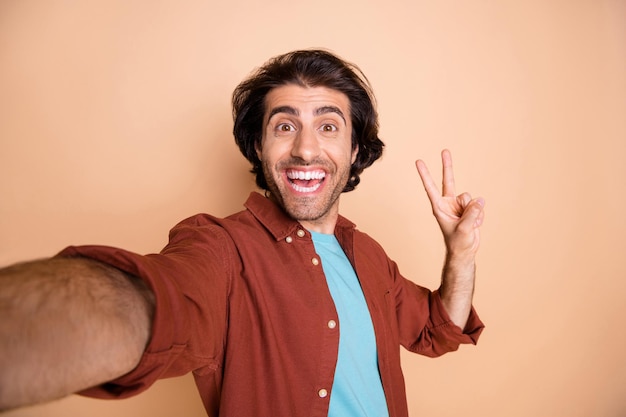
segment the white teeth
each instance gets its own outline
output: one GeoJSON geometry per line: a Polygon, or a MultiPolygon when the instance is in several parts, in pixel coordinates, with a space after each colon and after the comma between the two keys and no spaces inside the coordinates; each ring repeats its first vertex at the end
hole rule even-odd
{"type": "Polygon", "coordinates": [[[304,193],[308,193],[316,191],[321,185],[321,183],[317,183],[314,185],[310,187],[306,187],[300,186],[292,183],[290,184],[297,192],[304,193]]]}
{"type": "Polygon", "coordinates": [[[317,179],[322,179],[325,177],[325,173],[322,171],[292,171],[287,171],[287,177],[290,179],[306,180],[317,179]]]}
{"type": "MultiPolygon", "coordinates": [[[[312,180],[320,180],[324,179],[326,175],[324,171],[306,171],[288,170],[285,175],[291,180],[303,180],[307,181],[312,180]]],[[[296,191],[302,193],[310,193],[315,191],[321,187],[322,182],[320,181],[307,187],[290,182],[290,186],[296,191]]]]}

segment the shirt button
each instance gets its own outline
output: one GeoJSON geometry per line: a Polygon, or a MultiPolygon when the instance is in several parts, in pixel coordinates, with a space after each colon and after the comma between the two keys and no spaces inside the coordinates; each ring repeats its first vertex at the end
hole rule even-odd
{"type": "Polygon", "coordinates": [[[289,237],[286,237],[285,241],[288,243],[292,243],[293,239],[291,236],[287,236],[289,237]]]}
{"type": "Polygon", "coordinates": [[[319,264],[319,260],[316,258],[312,258],[311,262],[312,262],[313,265],[317,266],[319,264]]]}
{"type": "Polygon", "coordinates": [[[306,234],[304,230],[300,229],[296,232],[296,233],[298,237],[302,237],[301,238],[305,236],[305,234],[306,234]]]}
{"type": "Polygon", "coordinates": [[[332,320],[328,321],[327,325],[329,329],[333,329],[336,328],[337,324],[335,320],[332,320]]]}
{"type": "Polygon", "coordinates": [[[320,398],[324,398],[327,397],[328,393],[329,392],[325,389],[321,389],[318,391],[318,395],[320,398]]]}

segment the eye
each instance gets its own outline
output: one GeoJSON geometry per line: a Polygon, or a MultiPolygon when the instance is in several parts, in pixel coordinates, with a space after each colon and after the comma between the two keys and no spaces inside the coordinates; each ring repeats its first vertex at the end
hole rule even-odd
{"type": "Polygon", "coordinates": [[[321,131],[324,132],[328,133],[332,133],[337,131],[337,127],[335,125],[331,124],[323,124],[321,127],[321,131]]]}
{"type": "Polygon", "coordinates": [[[276,124],[275,130],[280,133],[286,133],[295,131],[295,127],[292,125],[288,123],[281,123],[277,125],[276,124]]]}

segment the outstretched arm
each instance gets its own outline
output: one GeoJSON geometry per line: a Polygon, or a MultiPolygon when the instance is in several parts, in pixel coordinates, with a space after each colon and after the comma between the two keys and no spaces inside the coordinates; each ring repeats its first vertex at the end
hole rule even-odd
{"type": "Polygon", "coordinates": [[[450,152],[446,150],[442,151],[443,174],[443,181],[441,193],[433,180],[425,163],[420,160],[416,161],[417,169],[431,204],[433,213],[442,231],[447,251],[442,276],[440,291],[442,302],[452,321],[463,330],[465,326],[471,309],[475,277],[475,258],[480,242],[479,229],[483,222],[484,214],[484,200],[480,198],[472,199],[471,195],[467,193],[456,195],[452,161],[450,152]]]}
{"type": "Polygon", "coordinates": [[[153,294],[141,281],[118,270],[98,262],[81,258],[55,258],[15,265],[0,270],[0,411],[51,400],[112,380],[130,371],[138,364],[150,336],[150,325],[154,307],[153,294]]]}

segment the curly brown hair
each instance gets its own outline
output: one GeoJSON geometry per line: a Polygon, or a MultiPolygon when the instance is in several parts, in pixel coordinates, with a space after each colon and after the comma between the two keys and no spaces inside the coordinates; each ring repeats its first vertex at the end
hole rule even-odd
{"type": "Polygon", "coordinates": [[[256,148],[261,144],[265,109],[265,98],[269,91],[282,85],[293,84],[305,87],[326,87],[343,93],[349,98],[352,127],[352,149],[359,148],[355,162],[351,166],[350,177],[343,192],[353,191],[360,181],[359,175],[382,155],[384,144],[378,136],[378,116],[375,104],[375,99],[369,81],[358,67],[325,50],[298,50],[274,57],[252,73],[249,78],[240,83],[233,92],[232,101],[232,108],[234,123],[233,134],[241,152],[252,164],[251,172],[256,175],[256,183],[263,191],[268,189],[261,162],[257,155],[256,148]]]}

